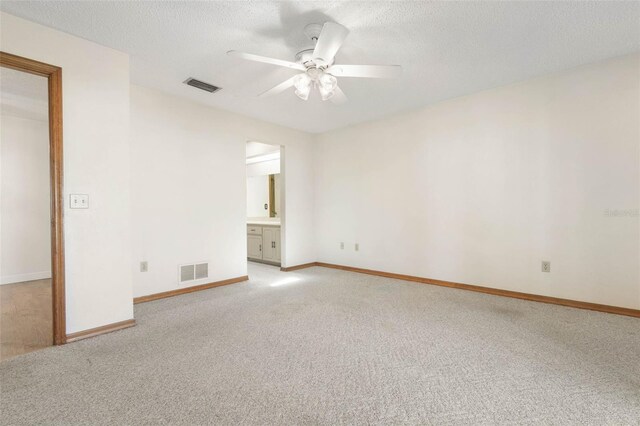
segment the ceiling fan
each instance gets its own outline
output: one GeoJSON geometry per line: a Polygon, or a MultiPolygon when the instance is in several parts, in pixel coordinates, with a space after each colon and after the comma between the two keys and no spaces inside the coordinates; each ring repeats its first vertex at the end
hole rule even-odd
{"type": "Polygon", "coordinates": [[[293,69],[301,72],[259,95],[261,98],[277,94],[295,86],[295,94],[303,100],[307,100],[313,87],[317,89],[323,101],[328,100],[336,104],[347,102],[347,97],[337,84],[337,77],[376,78],[396,78],[401,74],[402,68],[397,65],[340,65],[334,64],[335,56],[349,33],[348,29],[339,24],[327,21],[324,25],[318,24],[310,24],[305,27],[304,32],[315,44],[315,48],[303,50],[297,53],[294,62],[266,57],[232,50],[226,53],[229,55],[252,61],[261,62],[293,69]]]}

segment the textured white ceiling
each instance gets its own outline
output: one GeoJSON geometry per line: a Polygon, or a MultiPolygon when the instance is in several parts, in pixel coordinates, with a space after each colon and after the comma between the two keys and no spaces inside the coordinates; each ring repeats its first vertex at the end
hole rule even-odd
{"type": "Polygon", "coordinates": [[[443,100],[591,62],[640,50],[640,2],[404,2],[284,2],[262,1],[222,2],[18,2],[2,0],[1,10],[130,53],[133,83],[158,89],[231,111],[310,132],[321,132],[415,108],[443,100]],[[401,64],[405,70],[400,80],[340,79],[339,83],[351,101],[340,106],[314,99],[304,103],[289,91],[273,98],[259,99],[254,96],[289,77],[294,71],[229,57],[224,53],[231,49],[291,60],[297,51],[310,46],[302,31],[306,24],[331,20],[345,25],[352,31],[335,61],[350,64],[401,64]],[[223,90],[214,95],[181,84],[190,76],[221,86],[223,90]]]}
{"type": "Polygon", "coordinates": [[[2,115],[8,115],[16,117],[41,121],[46,121],[48,118],[48,82],[47,78],[7,68],[0,67],[0,110],[2,115]]]}

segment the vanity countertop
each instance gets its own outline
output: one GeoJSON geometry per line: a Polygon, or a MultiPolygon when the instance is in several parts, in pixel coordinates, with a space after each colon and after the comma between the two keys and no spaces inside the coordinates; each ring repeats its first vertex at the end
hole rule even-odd
{"type": "Polygon", "coordinates": [[[280,218],[248,218],[247,221],[247,225],[271,226],[279,226],[281,225],[280,220],[280,218]]]}

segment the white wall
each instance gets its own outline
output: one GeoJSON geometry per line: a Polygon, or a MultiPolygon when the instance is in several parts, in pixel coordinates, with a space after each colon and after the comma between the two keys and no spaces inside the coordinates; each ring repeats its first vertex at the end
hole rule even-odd
{"type": "Polygon", "coordinates": [[[198,104],[151,89],[131,86],[131,119],[134,294],[140,296],[179,288],[177,277],[177,265],[197,261],[210,261],[209,282],[246,275],[246,168],[245,149],[247,141],[254,140],[283,146],[284,167],[287,178],[285,193],[286,212],[291,212],[285,219],[285,265],[294,265],[315,261],[313,238],[313,195],[312,138],[306,134],[198,104]],[[138,263],[144,260],[149,261],[149,272],[139,272],[138,263]]]}
{"type": "Polygon", "coordinates": [[[262,175],[260,176],[247,176],[247,218],[265,217],[269,217],[269,210],[268,206],[269,202],[269,175],[262,175]],[[268,207],[265,209],[265,204],[268,207]]]}
{"type": "Polygon", "coordinates": [[[130,163],[128,134],[129,116],[129,62],[128,55],[10,15],[1,13],[0,49],[6,52],[62,67],[64,164],[66,284],[67,333],[71,333],[133,318],[131,271],[130,218],[130,163]],[[67,195],[71,193],[85,193],[90,195],[90,210],[69,210],[67,195]]]}
{"type": "Polygon", "coordinates": [[[421,110],[320,135],[316,149],[316,237],[319,261],[631,308],[640,308],[640,232],[638,212],[640,188],[640,56],[633,55],[445,102],[421,110]],[[541,273],[541,260],[551,261],[551,273],[541,273]],[[627,212],[606,216],[606,210],[627,212]],[[347,242],[346,250],[339,249],[339,241],[347,242]],[[361,244],[359,253],[352,249],[355,242],[361,244]]]}
{"type": "Polygon", "coordinates": [[[0,118],[0,256],[0,284],[20,282],[51,277],[50,200],[49,169],[49,143],[48,122],[11,116],[3,114],[0,118]]]}

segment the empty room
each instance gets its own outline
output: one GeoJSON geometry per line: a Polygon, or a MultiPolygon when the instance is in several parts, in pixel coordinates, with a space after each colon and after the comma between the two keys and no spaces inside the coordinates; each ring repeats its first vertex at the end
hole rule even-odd
{"type": "Polygon", "coordinates": [[[1,0],[0,5],[0,425],[370,425],[640,425],[640,1],[23,1],[1,0]]]}

